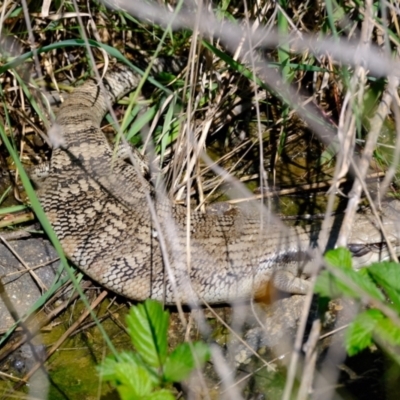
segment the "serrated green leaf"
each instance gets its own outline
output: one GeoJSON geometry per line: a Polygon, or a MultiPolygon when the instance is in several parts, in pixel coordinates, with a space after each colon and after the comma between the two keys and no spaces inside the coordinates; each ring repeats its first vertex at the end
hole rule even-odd
{"type": "Polygon", "coordinates": [[[167,332],[169,321],[169,312],[163,310],[161,304],[153,300],[147,300],[142,304],[132,307],[126,321],[127,321],[128,330],[132,340],[133,344],[145,363],[156,368],[160,368],[165,362],[167,355],[167,332]]]}
{"type": "Polygon", "coordinates": [[[179,382],[187,378],[192,371],[197,365],[202,366],[210,357],[209,347],[205,343],[197,342],[191,346],[187,343],[180,344],[169,356],[166,361],[164,371],[164,379],[169,382],[179,382]]]}
{"type": "Polygon", "coordinates": [[[329,265],[343,269],[351,269],[352,267],[352,256],[350,251],[346,248],[338,248],[331,250],[327,251],[325,255],[324,256],[325,260],[329,265]]]}
{"type": "Polygon", "coordinates": [[[105,381],[110,381],[117,389],[122,399],[137,399],[149,395],[159,382],[146,368],[136,364],[134,360],[131,358],[126,362],[119,360],[117,361],[112,358],[107,358],[99,369],[102,376],[105,381]]]}
{"type": "Polygon", "coordinates": [[[360,273],[353,270],[341,269],[340,272],[340,277],[336,276],[333,272],[327,271],[323,271],[317,279],[314,291],[322,296],[332,298],[343,296],[359,299],[364,296],[364,292],[373,298],[383,301],[385,296],[382,293],[367,274],[360,273]]]}
{"type": "Polygon", "coordinates": [[[378,282],[384,289],[388,286],[396,290],[400,291],[400,264],[395,262],[383,261],[385,262],[374,263],[368,267],[368,271],[378,282]]]}
{"type": "Polygon", "coordinates": [[[378,321],[375,328],[374,332],[377,336],[378,343],[380,341],[387,342],[391,345],[400,346],[400,327],[393,322],[390,318],[385,317],[384,319],[378,321]]]}
{"type": "Polygon", "coordinates": [[[372,344],[373,333],[375,328],[377,324],[386,317],[378,310],[374,309],[370,309],[356,316],[355,320],[350,324],[346,332],[346,347],[347,353],[351,356],[356,354],[372,344]]]}
{"type": "Polygon", "coordinates": [[[117,389],[119,396],[121,400],[138,400],[135,393],[134,392],[130,390],[130,387],[124,386],[118,386],[117,389]]]}
{"type": "MultiPolygon", "coordinates": [[[[396,309],[399,314],[400,314],[400,292],[388,286],[385,289],[385,291],[388,297],[393,303],[394,308],[396,309]]],[[[391,306],[393,305],[388,305],[391,306]]]]}
{"type": "Polygon", "coordinates": [[[344,293],[342,289],[340,288],[338,279],[331,273],[325,270],[320,273],[318,277],[313,291],[323,297],[334,298],[341,297],[339,296],[346,295],[351,296],[355,293],[353,291],[347,292],[349,293],[344,293]]]}
{"type": "MultiPolygon", "coordinates": [[[[130,351],[126,351],[119,353],[115,358],[117,362],[121,363],[132,364],[138,366],[143,366],[143,363],[139,356],[135,353],[130,351]]],[[[157,380],[157,378],[154,379],[157,380]]]]}
{"type": "Polygon", "coordinates": [[[386,300],[383,294],[379,289],[366,271],[362,270],[358,272],[351,269],[351,253],[347,249],[341,248],[327,252],[325,258],[331,270],[322,272],[316,281],[315,292],[323,296],[333,298],[333,297],[346,296],[358,299],[362,298],[366,294],[373,298],[382,301],[386,300]]]}
{"type": "Polygon", "coordinates": [[[101,365],[97,367],[97,369],[104,380],[108,381],[112,381],[117,380],[117,378],[115,372],[115,367],[117,363],[117,361],[113,358],[106,358],[101,365]]]}
{"type": "MultiPolygon", "coordinates": [[[[371,297],[381,301],[385,301],[385,297],[381,290],[377,286],[368,273],[365,268],[363,270],[357,271],[352,270],[346,274],[357,286],[365,292],[371,297]]],[[[365,295],[362,293],[358,293],[358,297],[365,295]]]]}
{"type": "Polygon", "coordinates": [[[378,262],[380,263],[375,263],[366,269],[372,277],[383,289],[387,294],[399,311],[400,309],[400,264],[393,262],[378,262]]]}
{"type": "Polygon", "coordinates": [[[107,357],[101,365],[97,368],[103,379],[107,381],[117,381],[117,377],[115,374],[115,370],[116,366],[119,362],[124,363],[135,365],[141,365],[137,361],[137,357],[133,353],[123,352],[116,357],[112,356],[113,357],[107,357]]]}

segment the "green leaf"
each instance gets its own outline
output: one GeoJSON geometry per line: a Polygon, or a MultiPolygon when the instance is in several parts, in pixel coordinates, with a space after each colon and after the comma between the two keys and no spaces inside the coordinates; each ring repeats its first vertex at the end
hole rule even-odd
{"type": "Polygon", "coordinates": [[[400,309],[400,264],[393,262],[379,262],[371,265],[367,270],[370,275],[383,289],[387,294],[390,299],[394,304],[399,311],[400,309]]]}
{"type": "Polygon", "coordinates": [[[122,399],[136,399],[150,394],[154,388],[159,382],[146,368],[138,364],[133,354],[129,353],[125,353],[117,360],[114,358],[106,358],[99,370],[104,380],[109,381],[116,387],[122,399]]]}
{"type": "Polygon", "coordinates": [[[333,272],[327,271],[323,271],[317,279],[314,291],[322,296],[332,298],[343,296],[359,299],[362,298],[365,293],[374,298],[383,301],[384,297],[381,291],[377,287],[368,275],[363,273],[345,269],[346,270],[339,270],[340,276],[336,276],[333,272]]]}
{"type": "Polygon", "coordinates": [[[384,294],[382,292],[371,278],[368,272],[368,268],[363,268],[359,271],[350,270],[349,276],[353,279],[354,283],[358,286],[371,297],[381,301],[386,301],[384,294]]]}
{"type": "MultiPolygon", "coordinates": [[[[344,294],[339,287],[339,283],[335,276],[325,270],[319,274],[315,284],[314,291],[318,295],[329,298],[334,298],[339,297],[344,294]]],[[[351,296],[353,292],[349,295],[351,296]]]]}
{"type": "Polygon", "coordinates": [[[382,342],[381,341],[389,343],[391,345],[400,346],[400,327],[393,322],[390,318],[385,317],[384,319],[378,321],[377,325],[376,325],[374,333],[376,334],[378,343],[382,342]]]}
{"type": "Polygon", "coordinates": [[[327,251],[324,257],[326,262],[331,266],[346,269],[351,269],[352,267],[352,259],[351,252],[346,248],[338,248],[336,249],[327,251]]]}
{"type": "Polygon", "coordinates": [[[400,292],[400,264],[395,262],[383,261],[385,262],[374,263],[368,267],[368,271],[379,284],[385,289],[388,287],[390,287],[400,292]]]}
{"type": "Polygon", "coordinates": [[[370,309],[356,316],[355,320],[352,322],[346,332],[346,347],[347,353],[351,356],[356,354],[372,344],[373,332],[377,324],[386,317],[378,310],[374,309],[370,309]]]}
{"type": "Polygon", "coordinates": [[[169,321],[169,312],[163,310],[161,304],[153,300],[147,300],[143,303],[131,308],[127,321],[128,330],[135,347],[145,363],[153,367],[160,368],[165,362],[167,355],[167,332],[169,321]]]}
{"type": "Polygon", "coordinates": [[[384,301],[385,297],[373,281],[367,271],[363,269],[358,272],[351,269],[351,253],[346,249],[340,248],[330,251],[328,251],[325,258],[330,267],[330,271],[323,271],[318,278],[315,287],[315,292],[323,296],[332,298],[342,296],[346,296],[359,299],[367,294],[372,298],[384,301]]]}
{"type": "Polygon", "coordinates": [[[350,325],[346,333],[346,349],[349,355],[353,355],[364,349],[372,344],[372,340],[375,339],[380,344],[388,344],[394,346],[400,346],[400,327],[394,323],[391,319],[386,317],[381,311],[374,309],[370,309],[358,315],[354,321],[350,325]]]}
{"type": "Polygon", "coordinates": [[[176,99],[177,98],[173,98],[168,107],[165,117],[162,129],[161,138],[160,151],[161,159],[161,163],[163,162],[165,155],[165,151],[167,147],[172,141],[176,139],[177,135],[176,129],[173,128],[176,127],[175,109],[176,99]]]}
{"type": "Polygon", "coordinates": [[[127,135],[126,134],[126,139],[129,141],[140,132],[143,128],[143,127],[147,125],[149,121],[153,120],[156,113],[156,107],[155,106],[148,108],[146,111],[139,115],[132,124],[127,135]]]}
{"type": "Polygon", "coordinates": [[[205,344],[201,342],[196,342],[191,346],[187,343],[180,344],[169,356],[166,361],[164,371],[164,379],[169,382],[179,382],[187,378],[192,370],[198,365],[200,368],[210,357],[209,347],[205,344]]]}

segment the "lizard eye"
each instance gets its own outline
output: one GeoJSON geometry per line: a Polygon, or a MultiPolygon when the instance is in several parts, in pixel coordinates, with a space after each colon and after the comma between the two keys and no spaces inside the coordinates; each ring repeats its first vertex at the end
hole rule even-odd
{"type": "Polygon", "coordinates": [[[372,251],[375,252],[379,252],[383,250],[387,247],[386,243],[382,242],[378,242],[380,243],[357,244],[348,244],[348,248],[351,252],[354,257],[361,257],[372,251]]]}
{"type": "Polygon", "coordinates": [[[366,254],[370,251],[367,245],[363,244],[348,244],[347,246],[350,251],[354,257],[361,257],[366,254]]]}

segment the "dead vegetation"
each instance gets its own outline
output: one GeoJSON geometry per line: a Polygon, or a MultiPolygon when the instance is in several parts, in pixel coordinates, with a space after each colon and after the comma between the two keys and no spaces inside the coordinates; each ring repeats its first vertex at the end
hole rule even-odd
{"type": "MultiPolygon", "coordinates": [[[[398,23],[399,4],[395,2],[339,2],[232,2],[210,5],[193,2],[163,5],[138,1],[90,2],[32,2],[28,4],[4,0],[0,3],[1,93],[0,125],[26,169],[47,159],[51,151],[46,134],[59,101],[89,76],[100,75],[117,62],[130,62],[144,71],[158,57],[181,60],[180,72],[161,72],[152,82],[147,81],[133,108],[124,100],[114,109],[115,119],[108,117],[103,128],[112,142],[120,126],[127,139],[148,158],[154,184],[164,183],[175,200],[197,207],[214,200],[228,198],[235,202],[252,196],[289,214],[332,213],[336,201],[335,192],[342,193],[348,202],[345,223],[337,242],[344,244],[361,196],[378,198],[396,190],[398,154],[397,136],[399,115],[397,89],[400,69],[397,56],[400,33],[398,23]],[[386,168],[389,174],[379,184],[386,168]]],[[[202,396],[210,398],[221,396],[256,398],[262,394],[275,398],[307,398],[313,389],[314,397],[333,396],[338,375],[327,367],[330,359],[315,372],[316,357],[315,346],[321,328],[315,325],[308,343],[311,348],[300,365],[312,365],[312,369],[297,370],[299,354],[277,368],[284,373],[270,373],[265,360],[274,359],[268,348],[267,357],[238,371],[222,358],[214,361],[219,376],[209,373],[222,389],[216,393],[209,382],[199,386],[202,396]]],[[[27,207],[11,208],[29,202],[31,190],[21,183],[15,162],[0,139],[0,205],[5,211],[0,216],[0,226],[13,226],[33,217],[27,207]]],[[[46,355],[23,376],[22,385],[73,331],[79,330],[90,312],[85,312],[74,320],[61,338],[48,346],[46,355]]],[[[61,298],[62,304],[55,308],[46,297],[38,307],[47,314],[35,329],[41,329],[74,299],[61,298]]],[[[179,340],[198,337],[191,314],[186,312],[184,322],[175,314],[179,340]]],[[[227,309],[219,309],[216,316],[208,309],[205,319],[218,326],[214,337],[226,336],[225,328],[216,322],[227,309]]],[[[0,344],[0,363],[17,347],[2,337],[0,344]]],[[[100,322],[107,317],[116,326],[122,325],[113,307],[97,315],[100,322]]],[[[308,311],[305,307],[295,345],[299,350],[302,346],[308,311]]],[[[339,365],[345,356],[339,345],[330,352],[339,365]]],[[[240,312],[236,310],[228,318],[241,332],[240,312]]],[[[369,379],[368,373],[355,367],[362,382],[369,379]]],[[[291,354],[291,345],[277,356],[291,354]]],[[[9,394],[13,384],[7,383],[4,393],[9,394]]],[[[353,398],[370,398],[356,393],[353,398]]],[[[97,297],[92,302],[93,307],[100,302],[97,297]]],[[[349,380],[341,375],[340,384],[349,380]]]]}

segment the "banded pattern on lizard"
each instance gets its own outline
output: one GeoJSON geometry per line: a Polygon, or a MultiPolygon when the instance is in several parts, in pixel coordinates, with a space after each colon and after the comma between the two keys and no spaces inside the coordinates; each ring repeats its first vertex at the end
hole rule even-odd
{"type": "MultiPolygon", "coordinates": [[[[305,293],[310,285],[301,275],[303,268],[309,266],[311,254],[309,250],[316,247],[318,231],[308,231],[301,228],[285,228],[262,208],[241,208],[222,203],[216,207],[210,207],[206,213],[194,212],[190,213],[189,240],[187,233],[187,209],[183,206],[177,205],[155,192],[152,186],[134,166],[120,159],[116,159],[100,128],[100,123],[111,104],[136,87],[141,77],[126,67],[115,67],[103,80],[105,93],[93,78],[74,91],[61,107],[50,133],[59,139],[60,146],[53,150],[49,172],[38,190],[38,196],[67,256],[84,272],[96,281],[113,291],[134,300],[153,298],[172,304],[178,296],[183,303],[192,302],[194,292],[200,299],[212,303],[225,303],[241,298],[249,298],[264,287],[271,279],[275,287],[293,293],[305,293]]],[[[353,232],[352,245],[378,244],[382,243],[381,234],[369,215],[358,215],[353,232]],[[369,231],[368,237],[361,236],[369,231]]],[[[388,255],[383,249],[364,246],[363,258],[370,257],[374,260],[388,255]]],[[[383,222],[393,233],[393,239],[397,244],[400,236],[395,224],[388,218],[383,222]]]]}

